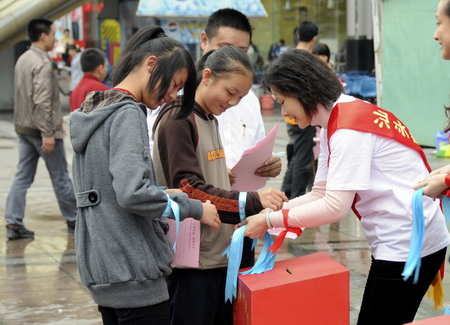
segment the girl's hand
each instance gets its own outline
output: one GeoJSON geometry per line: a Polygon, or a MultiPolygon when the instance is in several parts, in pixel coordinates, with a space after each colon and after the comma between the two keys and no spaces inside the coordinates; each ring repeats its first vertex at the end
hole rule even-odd
{"type": "Polygon", "coordinates": [[[428,178],[420,182],[414,186],[414,189],[418,189],[422,187],[424,187],[424,192],[423,190],[424,195],[428,196],[432,198],[436,198],[439,197],[442,192],[448,188],[447,184],[445,182],[445,177],[448,175],[439,173],[434,175],[430,174],[428,178]]]}
{"type": "Polygon", "coordinates": [[[256,238],[263,238],[268,229],[265,219],[265,214],[256,214],[258,215],[249,216],[247,219],[238,225],[241,226],[246,225],[245,232],[244,230],[244,235],[253,239],[256,238]]]}
{"type": "Polygon", "coordinates": [[[203,215],[199,221],[204,224],[208,225],[212,228],[213,232],[218,230],[221,223],[216,207],[208,201],[205,202],[207,203],[202,203],[203,209],[203,215]]]}
{"type": "Polygon", "coordinates": [[[288,199],[284,193],[278,190],[271,188],[269,188],[258,192],[259,197],[262,205],[264,208],[268,208],[273,210],[276,211],[282,208],[283,204],[283,202],[287,202],[289,200],[288,199]]]}

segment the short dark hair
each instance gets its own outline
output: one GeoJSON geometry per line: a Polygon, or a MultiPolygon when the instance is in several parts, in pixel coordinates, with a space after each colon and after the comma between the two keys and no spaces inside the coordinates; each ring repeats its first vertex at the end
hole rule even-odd
{"type": "Polygon", "coordinates": [[[252,64],[247,54],[237,47],[231,46],[225,46],[207,53],[196,63],[197,71],[197,88],[202,79],[203,70],[208,67],[214,76],[219,76],[230,73],[236,73],[245,75],[246,73],[250,74],[253,81],[254,73],[252,64]]]}
{"type": "Polygon", "coordinates": [[[314,23],[310,21],[304,21],[298,26],[297,31],[299,41],[304,42],[310,42],[314,37],[318,35],[318,26],[314,23]]]}
{"type": "Polygon", "coordinates": [[[42,33],[49,34],[52,26],[53,22],[47,19],[33,19],[29,22],[27,30],[29,38],[31,42],[37,42],[39,39],[42,33]]]}
{"type": "Polygon", "coordinates": [[[228,27],[232,28],[249,33],[251,40],[252,36],[252,28],[247,16],[237,10],[229,8],[224,8],[216,11],[210,15],[206,23],[205,32],[209,40],[216,35],[218,29],[221,27],[228,27]]]}
{"type": "Polygon", "coordinates": [[[80,52],[81,52],[81,50],[79,46],[74,44],[68,44],[67,47],[67,51],[71,50],[75,50],[77,53],[80,52]]]}
{"type": "Polygon", "coordinates": [[[327,62],[329,62],[331,54],[329,47],[324,43],[316,43],[313,48],[312,53],[316,55],[325,55],[327,58],[327,62]]]}
{"type": "Polygon", "coordinates": [[[306,114],[310,117],[317,113],[317,108],[318,104],[322,104],[327,110],[335,102],[344,91],[342,85],[335,72],[331,69],[322,61],[314,55],[305,50],[291,49],[281,54],[279,58],[269,67],[264,76],[264,86],[269,89],[274,89],[282,95],[297,98],[304,108],[306,114]]]}
{"type": "Polygon", "coordinates": [[[147,88],[151,90],[158,86],[157,102],[161,101],[165,95],[176,72],[186,67],[188,73],[188,77],[183,89],[184,93],[182,107],[176,117],[183,118],[191,114],[193,109],[196,86],[196,72],[194,63],[191,56],[181,43],[167,36],[161,27],[149,25],[140,29],[130,38],[125,47],[117,64],[112,76],[112,81],[113,85],[120,84],[135,67],[140,65],[146,57],[154,55],[158,58],[148,82],[147,88]]]}
{"type": "Polygon", "coordinates": [[[93,72],[98,66],[106,64],[105,63],[105,56],[104,52],[96,48],[91,48],[84,50],[81,55],[80,60],[81,68],[84,73],[89,72],[93,72]]]}

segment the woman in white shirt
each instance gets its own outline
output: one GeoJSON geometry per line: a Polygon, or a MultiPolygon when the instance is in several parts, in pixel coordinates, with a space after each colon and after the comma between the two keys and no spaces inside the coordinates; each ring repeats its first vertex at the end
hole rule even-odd
{"type": "Polygon", "coordinates": [[[423,244],[421,269],[418,283],[414,285],[412,277],[405,282],[401,275],[409,252],[412,227],[412,212],[411,201],[414,191],[410,186],[428,175],[428,165],[422,151],[407,128],[392,114],[373,105],[343,94],[342,86],[336,74],[312,54],[301,50],[288,50],[266,71],[265,83],[282,107],[283,116],[295,119],[299,126],[318,125],[322,127],[319,163],[313,189],[310,193],[285,203],[282,211],[264,213],[248,217],[245,234],[252,238],[259,238],[271,227],[314,227],[338,221],[345,217],[352,206],[360,219],[372,254],[372,262],[357,324],[401,324],[412,322],[423,296],[436,276],[444,260],[447,246],[450,242],[450,236],[446,230],[444,218],[438,203],[424,196],[425,235],[423,244]]]}
{"type": "MultiPolygon", "coordinates": [[[[443,60],[450,60],[450,0],[441,0],[437,6],[436,15],[436,22],[437,26],[433,37],[441,46],[441,52],[443,60]]],[[[445,191],[450,188],[450,164],[433,171],[426,179],[416,185],[416,187],[424,187],[424,194],[429,196],[435,198],[441,195],[443,191],[445,191]]],[[[445,128],[446,132],[450,130],[450,119],[445,128]]],[[[447,116],[450,116],[450,105],[446,109],[447,116]]],[[[446,195],[450,195],[448,191],[446,195]]]]}

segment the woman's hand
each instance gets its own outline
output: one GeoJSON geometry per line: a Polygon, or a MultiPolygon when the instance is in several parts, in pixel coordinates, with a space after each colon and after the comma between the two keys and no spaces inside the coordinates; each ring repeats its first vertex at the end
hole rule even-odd
{"type": "Polygon", "coordinates": [[[450,164],[435,170],[430,173],[430,177],[431,175],[442,174],[450,174],[450,164]]]}
{"type": "Polygon", "coordinates": [[[439,197],[442,192],[448,188],[447,184],[445,182],[445,178],[448,174],[438,173],[433,174],[434,172],[433,172],[424,180],[420,182],[413,187],[414,189],[418,189],[422,187],[424,187],[424,192],[423,190],[424,195],[426,195],[432,198],[436,198],[439,197]]]}
{"type": "Polygon", "coordinates": [[[247,217],[246,220],[239,224],[239,226],[247,225],[244,232],[244,235],[253,239],[254,238],[263,238],[268,229],[265,219],[265,213],[263,214],[259,214],[247,217]]]}
{"type": "Polygon", "coordinates": [[[202,203],[203,209],[203,214],[200,220],[199,221],[204,224],[208,225],[212,228],[213,232],[218,230],[221,223],[216,207],[208,201],[205,202],[207,203],[202,203]]]}
{"type": "Polygon", "coordinates": [[[289,200],[288,199],[284,193],[278,190],[271,188],[270,188],[257,192],[259,196],[261,203],[264,208],[268,208],[273,210],[276,211],[282,208],[283,204],[283,202],[287,202],[289,200]]]}

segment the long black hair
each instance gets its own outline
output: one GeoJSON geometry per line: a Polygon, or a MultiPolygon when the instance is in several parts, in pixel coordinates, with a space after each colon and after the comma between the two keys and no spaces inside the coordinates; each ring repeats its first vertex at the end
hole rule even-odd
{"type": "Polygon", "coordinates": [[[157,101],[162,100],[168,89],[175,73],[181,69],[186,68],[188,72],[187,80],[184,86],[184,93],[182,106],[176,118],[184,118],[192,113],[195,95],[196,75],[195,67],[192,59],[189,53],[181,43],[167,36],[161,27],[152,25],[140,28],[127,43],[122,53],[112,77],[112,84],[116,85],[126,78],[133,69],[141,64],[145,58],[153,55],[157,57],[157,60],[148,82],[147,87],[149,91],[153,89],[158,85],[157,101]]]}
{"type": "Polygon", "coordinates": [[[253,80],[254,72],[252,64],[248,56],[240,49],[236,47],[227,45],[216,50],[213,50],[203,55],[196,65],[197,73],[197,88],[202,79],[203,71],[205,68],[209,68],[213,76],[218,76],[219,78],[222,74],[235,73],[244,75],[246,74],[250,74],[253,80]]]}
{"type": "Polygon", "coordinates": [[[290,49],[281,54],[279,58],[269,67],[264,76],[264,86],[268,89],[274,89],[282,95],[297,98],[302,105],[306,114],[310,117],[317,113],[317,107],[320,103],[326,108],[330,109],[332,104],[337,100],[344,90],[335,72],[314,55],[304,50],[290,49]]]}

